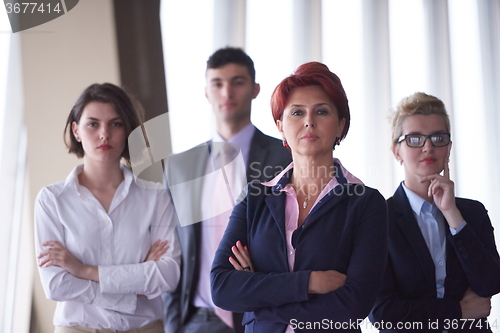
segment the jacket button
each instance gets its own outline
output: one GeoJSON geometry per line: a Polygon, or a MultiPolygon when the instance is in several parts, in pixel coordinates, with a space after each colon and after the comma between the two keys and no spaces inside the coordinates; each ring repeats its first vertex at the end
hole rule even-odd
{"type": "Polygon", "coordinates": [[[463,258],[467,259],[469,255],[468,254],[467,252],[466,252],[462,254],[463,258]]]}
{"type": "Polygon", "coordinates": [[[459,247],[459,251],[461,252],[465,252],[465,250],[466,250],[464,246],[460,246],[462,247],[459,247]]]}
{"type": "Polygon", "coordinates": [[[463,243],[463,241],[461,240],[459,240],[455,243],[459,246],[461,246],[463,243]]]}

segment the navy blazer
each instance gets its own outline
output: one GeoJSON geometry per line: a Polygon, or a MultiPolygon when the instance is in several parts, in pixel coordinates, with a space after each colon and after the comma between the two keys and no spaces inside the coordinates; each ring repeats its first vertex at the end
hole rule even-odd
{"type": "MultiPolygon", "coordinates": [[[[196,223],[182,227],[177,225],[177,233],[182,252],[181,259],[181,276],[179,284],[175,291],[163,294],[165,322],[165,332],[172,333],[178,333],[188,321],[195,310],[192,302],[198,284],[199,250],[201,235],[201,223],[196,223]]],[[[247,165],[247,178],[249,182],[255,180],[266,181],[271,179],[291,162],[291,153],[284,148],[281,141],[266,135],[256,128],[251,142],[247,165]]],[[[206,164],[210,156],[210,142],[191,149],[185,152],[171,156],[167,161],[166,166],[167,178],[172,185],[192,180],[202,176],[207,172],[206,164]]],[[[244,331],[240,324],[243,316],[234,313],[233,318],[236,332],[244,331]]],[[[202,192],[198,188],[195,192],[188,194],[192,198],[191,202],[199,202],[202,192]]],[[[187,210],[182,214],[190,214],[187,210]]]]}
{"type": "MultiPolygon", "coordinates": [[[[288,324],[306,324],[323,325],[320,331],[335,331],[335,323],[346,325],[361,320],[367,316],[376,298],[382,279],[387,257],[387,210],[385,201],[378,191],[360,184],[348,184],[338,185],[315,206],[303,223],[294,233],[292,243],[296,250],[293,273],[289,271],[286,246],[285,225],[285,211],[286,193],[278,191],[285,184],[281,181],[272,188],[258,183],[250,184],[247,197],[234,209],[224,236],[216,253],[211,273],[212,295],[215,304],[227,310],[245,312],[243,323],[247,325],[245,332],[284,332],[288,324]],[[345,285],[330,293],[313,295],[308,293],[310,271],[335,270],[347,275],[345,285]],[[231,247],[239,240],[248,247],[255,273],[234,270],[227,257],[232,256],[231,247]]],[[[281,179],[288,182],[290,172],[281,179]]],[[[299,325],[294,332],[303,332],[299,325]]],[[[358,328],[349,331],[360,332],[358,328]]],[[[344,328],[354,328],[355,324],[344,328]]]]}
{"type": "MultiPolygon", "coordinates": [[[[500,259],[495,245],[493,229],[485,208],[480,202],[456,197],[456,204],[467,225],[453,237],[446,222],[446,273],[444,298],[437,298],[435,266],[402,185],[400,185],[393,197],[388,199],[389,219],[389,258],[382,289],[370,316],[371,320],[378,323],[389,322],[396,328],[397,322],[421,323],[426,331],[432,331],[433,326],[428,327],[430,322],[439,324],[437,331],[459,332],[463,330],[454,330],[452,324],[456,323],[460,326],[472,327],[472,331],[487,329],[485,318],[474,323],[461,321],[462,316],[460,302],[469,285],[475,293],[482,297],[489,297],[500,292],[500,259]]],[[[387,329],[380,332],[398,332],[401,330],[387,329]]]]}

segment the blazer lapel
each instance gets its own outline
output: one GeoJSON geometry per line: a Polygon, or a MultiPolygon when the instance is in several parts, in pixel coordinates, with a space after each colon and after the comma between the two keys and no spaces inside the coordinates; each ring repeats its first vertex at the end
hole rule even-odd
{"type": "Polygon", "coordinates": [[[412,209],[401,184],[393,196],[394,204],[395,222],[411,246],[416,255],[425,274],[427,283],[435,289],[436,287],[435,268],[434,263],[427,246],[414,215],[412,209]]]}
{"type": "MultiPolygon", "coordinates": [[[[446,234],[446,267],[445,290],[445,297],[449,295],[455,295],[459,294],[461,290],[457,289],[457,281],[461,279],[459,277],[464,275],[464,272],[459,261],[452,244],[449,240],[450,236],[452,238],[449,226],[445,219],[444,219],[446,234]]],[[[466,280],[465,276],[464,278],[465,282],[466,280]]]]}
{"type": "MultiPolygon", "coordinates": [[[[266,197],[265,201],[268,208],[282,236],[284,241],[286,242],[285,219],[285,211],[284,207],[286,206],[286,193],[272,193],[266,197]]],[[[272,191],[272,189],[268,189],[272,191]]]]}
{"type": "Polygon", "coordinates": [[[255,128],[254,134],[252,138],[247,164],[246,173],[247,180],[249,183],[252,179],[251,174],[256,169],[249,166],[253,163],[258,167],[257,169],[261,172],[264,165],[265,165],[265,161],[269,150],[263,141],[265,138],[265,136],[259,129],[255,128]]]}
{"type": "Polygon", "coordinates": [[[319,220],[327,213],[331,212],[333,208],[342,202],[347,199],[347,190],[345,185],[337,185],[331,192],[321,199],[306,218],[304,222],[304,229],[306,229],[311,225],[319,220]]]}

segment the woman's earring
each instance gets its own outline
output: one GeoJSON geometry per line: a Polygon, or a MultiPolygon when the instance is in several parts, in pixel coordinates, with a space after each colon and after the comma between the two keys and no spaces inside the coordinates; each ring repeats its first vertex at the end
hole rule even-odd
{"type": "Polygon", "coordinates": [[[77,136],[75,136],[76,141],[79,142],[80,142],[80,138],[77,136]]]}
{"type": "Polygon", "coordinates": [[[283,139],[283,145],[285,148],[289,148],[289,146],[286,139],[283,139]]]}
{"type": "Polygon", "coordinates": [[[403,165],[403,160],[401,160],[403,159],[399,160],[400,165],[403,165]]]}

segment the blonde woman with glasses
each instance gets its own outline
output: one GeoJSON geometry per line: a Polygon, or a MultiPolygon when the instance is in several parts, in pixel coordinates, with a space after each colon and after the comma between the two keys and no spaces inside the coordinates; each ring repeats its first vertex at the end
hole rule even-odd
{"type": "Polygon", "coordinates": [[[389,215],[389,258],[383,285],[370,317],[383,332],[416,331],[436,332],[491,331],[486,318],[490,312],[491,306],[490,297],[500,292],[500,260],[495,243],[492,225],[485,208],[480,202],[456,197],[448,166],[451,147],[450,121],[443,102],[437,98],[423,93],[416,93],[401,100],[393,117],[392,126],[392,153],[404,168],[405,178],[392,197],[387,200],[389,215]]]}

